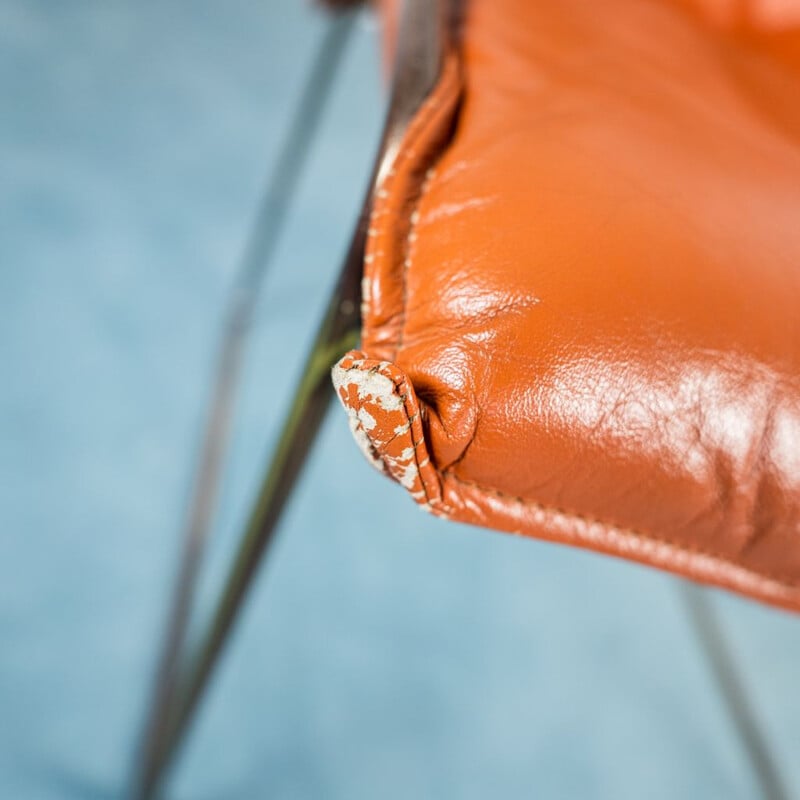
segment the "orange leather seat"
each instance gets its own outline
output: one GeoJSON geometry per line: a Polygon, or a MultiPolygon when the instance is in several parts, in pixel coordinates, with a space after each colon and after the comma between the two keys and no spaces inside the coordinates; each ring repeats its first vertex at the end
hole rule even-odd
{"type": "Polygon", "coordinates": [[[361,445],[374,464],[405,485],[421,505],[443,517],[613,553],[800,611],[800,2],[669,2],[665,0],[469,0],[450,43],[440,82],[405,136],[397,161],[376,195],[365,265],[363,351],[349,354],[334,370],[335,383],[361,445]]]}

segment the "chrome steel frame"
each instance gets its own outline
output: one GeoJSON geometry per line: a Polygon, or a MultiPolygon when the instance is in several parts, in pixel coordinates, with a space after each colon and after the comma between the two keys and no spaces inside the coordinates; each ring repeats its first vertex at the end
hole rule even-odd
{"type": "MultiPolygon", "coordinates": [[[[185,641],[197,576],[210,523],[229,423],[244,334],[247,328],[259,282],[259,266],[266,258],[260,250],[247,258],[242,288],[235,292],[223,341],[208,429],[186,533],[186,542],[150,708],[129,794],[130,800],[149,800],[156,797],[188,727],[264,555],[275,534],[277,523],[305,464],[332,398],[329,377],[331,365],[358,342],[360,327],[361,279],[367,227],[375,189],[392,164],[405,128],[436,82],[441,64],[444,30],[440,4],[427,0],[406,0],[401,15],[392,91],[384,130],[366,197],[337,284],[305,364],[287,416],[218,603],[194,653],[187,659],[185,641]]],[[[267,220],[282,205],[266,202],[267,220]]]]}

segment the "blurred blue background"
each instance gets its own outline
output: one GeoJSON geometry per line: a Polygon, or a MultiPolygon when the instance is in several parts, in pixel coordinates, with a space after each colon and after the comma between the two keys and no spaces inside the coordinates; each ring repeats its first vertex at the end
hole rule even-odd
{"type": "MultiPolygon", "coordinates": [[[[148,691],[176,558],[227,289],[327,18],[303,0],[245,0],[178,2],[0,0],[0,627],[0,798],[27,799],[120,797],[148,691]]],[[[627,563],[433,520],[362,461],[341,414],[332,414],[174,775],[169,797],[180,798],[652,798],[758,798],[757,784],[687,619],[675,580],[627,563]]],[[[357,25],[281,237],[250,345],[204,596],[209,598],[226,565],[355,218],[376,144],[383,107],[376,25],[365,14],[357,25]]],[[[800,619],[715,592],[712,599],[730,638],[751,698],[787,785],[800,798],[800,619]]]]}

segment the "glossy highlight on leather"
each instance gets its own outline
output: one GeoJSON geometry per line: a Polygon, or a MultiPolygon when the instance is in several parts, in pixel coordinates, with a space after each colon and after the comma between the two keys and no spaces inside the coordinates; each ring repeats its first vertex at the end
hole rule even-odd
{"type": "MultiPolygon", "coordinates": [[[[731,3],[611,0],[599,9],[580,0],[470,0],[439,84],[407,133],[395,167],[379,191],[371,222],[365,267],[363,353],[351,355],[346,368],[386,371],[419,411],[420,437],[411,446],[432,464],[424,482],[411,493],[434,513],[491,528],[582,546],[642,562],[800,611],[800,13],[794,4],[731,3]]],[[[380,445],[390,436],[371,399],[376,425],[365,435],[380,445]]],[[[340,399],[357,414],[364,401],[340,386],[340,399]]]]}

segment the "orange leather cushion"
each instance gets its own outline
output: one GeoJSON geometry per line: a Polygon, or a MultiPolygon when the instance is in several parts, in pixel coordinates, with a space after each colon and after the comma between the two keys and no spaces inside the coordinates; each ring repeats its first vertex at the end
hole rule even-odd
{"type": "Polygon", "coordinates": [[[438,86],[405,137],[397,163],[377,195],[366,258],[363,351],[346,357],[334,376],[354,430],[377,465],[403,483],[421,504],[440,516],[614,553],[732,589],[788,608],[800,609],[800,4],[605,0],[472,0],[438,86]]]}

